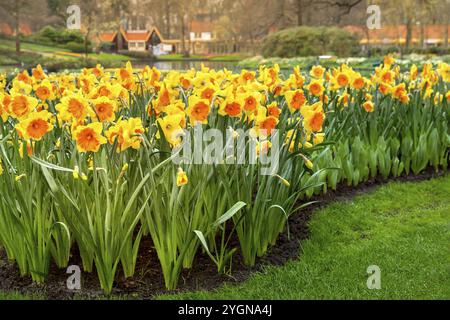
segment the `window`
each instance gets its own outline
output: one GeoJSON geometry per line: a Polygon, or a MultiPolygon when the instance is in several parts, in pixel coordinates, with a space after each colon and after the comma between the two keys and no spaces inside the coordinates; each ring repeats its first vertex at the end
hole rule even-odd
{"type": "Polygon", "coordinates": [[[212,37],[210,32],[204,32],[201,34],[201,38],[204,40],[211,40],[212,37]]]}

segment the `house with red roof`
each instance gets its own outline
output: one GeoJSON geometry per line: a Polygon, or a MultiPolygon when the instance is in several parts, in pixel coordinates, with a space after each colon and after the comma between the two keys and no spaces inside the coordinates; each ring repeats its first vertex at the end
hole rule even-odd
{"type": "Polygon", "coordinates": [[[145,51],[148,49],[150,34],[148,31],[126,31],[121,29],[119,34],[116,32],[106,32],[98,34],[98,38],[101,43],[108,44],[111,46],[111,49],[127,50],[132,51],[145,51]],[[122,40],[121,49],[119,46],[119,36],[122,40]]]}
{"type": "Polygon", "coordinates": [[[126,45],[129,51],[147,51],[149,47],[150,32],[148,31],[125,31],[121,30],[121,34],[123,38],[124,42],[124,45],[126,45]]]}
{"type": "Polygon", "coordinates": [[[209,21],[192,20],[189,26],[189,33],[190,51],[195,54],[206,54],[210,53],[211,49],[211,44],[217,41],[213,30],[213,24],[209,21]]]}
{"type": "Polygon", "coordinates": [[[165,39],[157,28],[153,27],[151,30],[127,30],[121,29],[119,34],[116,32],[104,32],[99,34],[98,37],[99,42],[103,44],[109,45],[111,49],[128,50],[128,51],[141,52],[151,51],[154,55],[159,55],[167,53],[173,53],[177,51],[179,40],[173,40],[165,39]],[[121,37],[122,47],[119,48],[119,37],[121,37]]]}
{"type": "MultiPolygon", "coordinates": [[[[380,29],[375,29],[371,30],[364,26],[346,26],[344,29],[358,36],[360,40],[360,45],[375,45],[379,46],[392,45],[406,45],[407,30],[406,25],[387,25],[389,26],[384,26],[380,29]]],[[[428,25],[422,26],[418,25],[414,25],[411,30],[411,45],[415,46],[419,46],[423,43],[427,46],[441,46],[445,44],[445,40],[450,32],[450,26],[446,25],[428,25]]]]}

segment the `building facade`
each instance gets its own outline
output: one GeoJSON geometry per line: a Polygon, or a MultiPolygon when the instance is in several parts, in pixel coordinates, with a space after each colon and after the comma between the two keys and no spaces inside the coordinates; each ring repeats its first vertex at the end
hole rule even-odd
{"type": "MultiPolygon", "coordinates": [[[[406,25],[390,25],[384,26],[380,29],[375,29],[371,30],[364,26],[346,26],[344,29],[357,36],[360,40],[360,44],[363,46],[404,46],[407,41],[407,29],[406,25]]],[[[415,25],[411,27],[410,37],[410,45],[414,47],[437,47],[444,46],[448,40],[450,29],[450,25],[415,25]]]]}
{"type": "Polygon", "coordinates": [[[98,39],[101,44],[101,48],[113,51],[120,50],[124,50],[132,52],[148,52],[156,56],[178,52],[179,40],[173,40],[165,39],[156,27],[149,30],[125,30],[121,29],[120,33],[116,32],[106,32],[98,34],[98,39]]]}

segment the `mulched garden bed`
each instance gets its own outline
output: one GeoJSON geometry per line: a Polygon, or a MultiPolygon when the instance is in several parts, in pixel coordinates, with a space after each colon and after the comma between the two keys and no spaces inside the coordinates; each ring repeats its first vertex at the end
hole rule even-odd
{"type": "MultiPolygon", "coordinates": [[[[354,196],[368,192],[378,186],[391,181],[422,181],[444,175],[443,171],[437,173],[430,167],[428,170],[418,175],[403,176],[395,179],[385,180],[377,178],[361,184],[356,187],[349,187],[341,184],[336,192],[329,190],[327,194],[314,197],[311,201],[321,201],[308,207],[289,219],[290,237],[285,232],[280,236],[276,245],[263,257],[258,259],[254,267],[245,266],[241,255],[238,251],[234,256],[231,276],[218,275],[216,267],[207,255],[198,253],[192,269],[181,273],[178,289],[172,293],[202,289],[209,290],[216,288],[225,283],[239,283],[249,278],[252,273],[262,270],[263,266],[274,265],[283,265],[289,260],[299,258],[300,242],[308,238],[309,234],[308,223],[313,213],[320,208],[334,201],[350,201],[354,196]]],[[[30,277],[22,278],[17,267],[14,263],[8,262],[4,251],[0,248],[0,292],[19,292],[26,295],[39,296],[50,299],[93,298],[105,298],[101,289],[95,273],[81,273],[82,289],[78,291],[68,290],[66,284],[67,278],[71,275],[51,264],[48,278],[45,284],[37,284],[32,282],[30,277]]],[[[169,292],[164,289],[164,283],[156,252],[153,247],[150,237],[142,238],[138,257],[135,276],[131,279],[124,279],[120,271],[112,293],[131,299],[139,299],[150,298],[155,295],[169,292]]],[[[82,265],[77,249],[73,248],[69,265],[82,265]]],[[[233,245],[237,247],[237,239],[233,239],[233,245]]]]}

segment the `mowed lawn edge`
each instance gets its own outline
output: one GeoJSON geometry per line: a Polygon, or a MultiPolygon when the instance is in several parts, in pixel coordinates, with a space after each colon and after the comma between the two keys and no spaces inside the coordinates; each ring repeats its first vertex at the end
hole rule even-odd
{"type": "Polygon", "coordinates": [[[310,222],[311,238],[301,243],[300,258],[281,267],[266,267],[262,272],[256,273],[247,281],[238,285],[228,284],[213,292],[207,291],[190,292],[176,295],[161,295],[158,299],[324,299],[450,299],[450,218],[450,176],[422,182],[392,182],[366,194],[359,195],[348,201],[334,203],[316,212],[310,222]],[[366,268],[377,265],[381,271],[381,290],[368,289],[367,282],[369,275],[366,268]]]}

